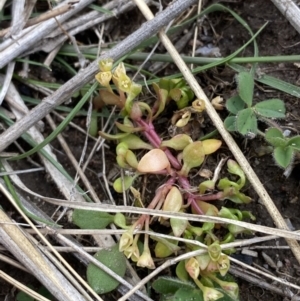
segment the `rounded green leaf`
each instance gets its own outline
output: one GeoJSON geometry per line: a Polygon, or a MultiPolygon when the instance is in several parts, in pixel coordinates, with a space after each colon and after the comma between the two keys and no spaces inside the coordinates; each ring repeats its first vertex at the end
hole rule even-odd
{"type": "Polygon", "coordinates": [[[236,123],[236,130],[242,134],[242,135],[246,135],[250,133],[256,134],[257,132],[257,119],[252,109],[250,108],[248,108],[241,111],[237,114],[236,123]]]}
{"type": "Polygon", "coordinates": [[[279,129],[275,128],[271,128],[267,130],[265,136],[266,141],[273,145],[273,146],[278,147],[284,147],[287,143],[287,142],[282,133],[279,129]]]}
{"type": "Polygon", "coordinates": [[[235,128],[236,120],[236,116],[228,116],[224,121],[224,125],[228,132],[229,131],[231,132],[236,131],[236,126],[235,128]]]}
{"type": "Polygon", "coordinates": [[[183,281],[188,281],[189,277],[189,276],[185,268],[185,261],[183,260],[179,262],[176,267],[176,274],[179,279],[183,281]]]}
{"type": "Polygon", "coordinates": [[[238,93],[241,99],[246,103],[248,107],[251,107],[252,106],[252,102],[254,89],[254,80],[252,74],[249,72],[241,72],[237,75],[238,89],[238,93]]]}
{"type": "MultiPolygon", "coordinates": [[[[90,263],[87,268],[87,280],[89,284],[97,294],[103,294],[111,291],[115,289],[119,284],[119,282],[102,270],[95,265],[90,263]]],[[[123,253],[118,251],[120,246],[116,245],[109,249],[103,249],[97,252],[94,256],[95,258],[121,277],[124,277],[126,269],[126,259],[123,253]]]]}
{"type": "Polygon", "coordinates": [[[226,107],[229,112],[236,115],[238,112],[245,108],[245,104],[239,95],[237,95],[230,98],[226,101],[226,107]]]}
{"type": "Polygon", "coordinates": [[[275,160],[278,165],[283,168],[287,168],[291,163],[293,159],[294,151],[292,147],[275,147],[273,155],[275,160]]]}
{"type": "Polygon", "coordinates": [[[118,178],[114,181],[113,186],[116,192],[121,193],[123,193],[123,180],[124,178],[124,188],[125,190],[129,189],[132,185],[133,182],[135,178],[130,176],[126,176],[125,175],[122,180],[122,177],[118,178]]]}
{"type": "Polygon", "coordinates": [[[296,136],[292,138],[287,141],[289,142],[286,144],[296,150],[300,151],[300,136],[296,136]]]}
{"type": "Polygon", "coordinates": [[[279,99],[270,99],[257,103],[254,107],[254,109],[257,114],[268,118],[285,118],[285,113],[286,111],[285,106],[283,101],[279,99]]]}
{"type": "Polygon", "coordinates": [[[108,225],[114,221],[114,216],[105,212],[95,211],[89,210],[75,209],[73,212],[72,217],[73,223],[82,229],[105,229],[108,225]]]}

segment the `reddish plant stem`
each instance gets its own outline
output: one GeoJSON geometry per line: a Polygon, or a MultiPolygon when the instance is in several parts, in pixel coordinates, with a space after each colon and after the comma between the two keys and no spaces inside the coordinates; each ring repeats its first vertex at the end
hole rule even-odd
{"type": "MultiPolygon", "coordinates": [[[[166,195],[171,188],[172,186],[175,182],[175,178],[172,177],[162,186],[158,188],[154,197],[151,202],[147,207],[149,209],[154,209],[161,199],[166,197],[166,195]]],[[[142,229],[144,225],[146,219],[148,215],[144,214],[138,219],[137,224],[139,229],[142,229]]]]}
{"type": "Polygon", "coordinates": [[[178,181],[180,185],[183,189],[187,191],[185,195],[187,196],[188,204],[191,204],[192,208],[200,215],[201,215],[205,214],[203,212],[198,205],[195,198],[193,194],[189,192],[191,190],[191,186],[187,178],[183,176],[179,176],[178,179],[178,181]]]}

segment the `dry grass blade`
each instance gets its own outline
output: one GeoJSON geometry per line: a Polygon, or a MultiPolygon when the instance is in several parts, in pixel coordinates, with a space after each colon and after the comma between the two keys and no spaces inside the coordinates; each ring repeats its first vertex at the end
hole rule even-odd
{"type": "MultiPolygon", "coordinates": [[[[26,268],[31,271],[58,300],[84,300],[84,298],[80,295],[48,260],[34,247],[22,232],[4,212],[0,209],[0,220],[1,224],[0,229],[0,236],[2,243],[19,261],[23,263],[26,268]]],[[[7,193],[1,184],[1,191],[7,193]]]]}
{"type": "MultiPolygon", "coordinates": [[[[159,36],[162,42],[169,53],[194,92],[197,98],[204,100],[208,114],[234,156],[242,168],[248,179],[259,196],[273,220],[276,226],[281,229],[289,229],[279,211],[252,168],[233,138],[225,128],[223,122],[213,106],[193,75],[167,36],[164,32],[160,32],[159,36]]],[[[153,14],[143,0],[135,0],[140,9],[148,20],[153,18],[153,14]]],[[[287,242],[299,263],[300,263],[300,247],[296,240],[287,239],[287,242]]]]}
{"type": "Polygon", "coordinates": [[[50,301],[50,300],[42,296],[28,287],[24,285],[18,281],[14,279],[2,271],[0,269],[0,277],[2,278],[11,284],[15,287],[24,292],[36,300],[41,301],[50,301]]]}
{"type": "MultiPolygon", "coordinates": [[[[13,38],[15,39],[10,38],[3,42],[1,46],[2,54],[0,58],[0,68],[2,68],[15,58],[23,54],[27,50],[34,46],[40,39],[48,34],[57,27],[57,21],[62,23],[69,18],[75,14],[79,12],[85,7],[93,2],[93,0],[83,0],[73,4],[73,8],[66,13],[60,16],[55,19],[51,19],[46,21],[41,24],[31,27],[22,31],[13,38]],[[17,39],[18,43],[15,42],[17,39]]],[[[58,7],[69,3],[69,0],[62,2],[58,7]]]]}
{"type": "Polygon", "coordinates": [[[287,19],[296,30],[300,33],[300,10],[296,3],[290,0],[271,0],[274,4],[279,10],[287,19]]]}

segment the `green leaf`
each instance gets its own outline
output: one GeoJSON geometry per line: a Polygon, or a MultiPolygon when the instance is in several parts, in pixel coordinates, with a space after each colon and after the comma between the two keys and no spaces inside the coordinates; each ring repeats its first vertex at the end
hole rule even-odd
{"type": "Polygon", "coordinates": [[[252,74],[249,72],[240,72],[237,76],[238,87],[238,91],[239,95],[243,101],[247,104],[248,108],[252,106],[252,102],[254,89],[254,80],[252,74]]]}
{"type": "Polygon", "coordinates": [[[107,225],[108,225],[114,221],[114,216],[105,212],[96,211],[88,210],[76,209],[73,211],[72,220],[73,218],[73,223],[82,229],[103,229],[107,227],[107,225]]]}
{"type": "Polygon", "coordinates": [[[178,289],[183,288],[194,289],[195,287],[193,283],[180,280],[181,279],[162,276],[155,280],[152,285],[153,289],[158,293],[163,294],[174,294],[178,289]]]}
{"type": "Polygon", "coordinates": [[[123,132],[125,133],[110,134],[100,131],[97,133],[103,138],[109,140],[118,140],[123,138],[129,135],[130,133],[123,132]]]}
{"type": "Polygon", "coordinates": [[[257,132],[257,119],[252,109],[253,108],[248,108],[241,111],[237,114],[236,123],[236,130],[242,134],[243,135],[245,135],[251,133],[256,134],[257,132]]]}
{"type": "Polygon", "coordinates": [[[188,281],[189,277],[189,276],[185,268],[185,261],[183,260],[179,262],[176,267],[176,274],[179,279],[183,281],[188,281]]]}
{"type": "Polygon", "coordinates": [[[300,151],[300,136],[297,136],[293,137],[290,139],[288,141],[287,145],[298,151],[300,151]]]}
{"type": "Polygon", "coordinates": [[[283,168],[287,168],[291,163],[293,159],[294,151],[292,147],[275,147],[273,155],[275,160],[278,165],[283,168]]]}
{"type": "Polygon", "coordinates": [[[244,172],[237,162],[231,159],[230,158],[227,162],[228,170],[231,174],[234,174],[239,176],[240,178],[240,180],[238,180],[238,185],[240,185],[236,188],[239,190],[245,185],[246,179],[244,172]]]}
{"type": "Polygon", "coordinates": [[[236,115],[238,112],[245,108],[245,104],[244,102],[239,95],[237,95],[230,98],[226,101],[226,107],[229,112],[236,115]]]}
{"type": "Polygon", "coordinates": [[[180,288],[175,294],[172,300],[173,301],[184,301],[188,300],[199,301],[204,301],[203,295],[201,290],[197,289],[185,288],[180,288]]]}
{"type": "Polygon", "coordinates": [[[140,132],[144,130],[144,128],[142,127],[129,126],[118,122],[116,120],[115,124],[118,129],[125,133],[129,133],[140,132]]]}
{"type": "Polygon", "coordinates": [[[17,293],[16,297],[16,301],[34,301],[34,298],[25,293],[26,292],[21,291],[17,293]]]}
{"type": "Polygon", "coordinates": [[[124,187],[125,191],[131,187],[135,178],[136,177],[127,176],[122,177],[124,178],[120,177],[118,178],[114,181],[113,186],[116,192],[121,193],[123,193],[123,178],[124,180],[124,187]]]}
{"type": "Polygon", "coordinates": [[[227,130],[227,131],[231,131],[232,132],[236,131],[236,125],[235,127],[236,121],[236,116],[228,116],[224,121],[224,125],[227,130]]]}
{"type": "Polygon", "coordinates": [[[275,128],[269,128],[266,132],[265,137],[266,141],[273,145],[273,146],[278,147],[283,147],[287,145],[287,141],[284,137],[282,133],[279,129],[275,128]]]}
{"type": "Polygon", "coordinates": [[[283,101],[279,99],[270,99],[257,103],[254,107],[254,109],[257,114],[268,118],[285,118],[285,113],[286,111],[285,106],[283,101]]]}
{"type": "MultiPolygon", "coordinates": [[[[115,289],[119,284],[119,282],[102,270],[93,264],[89,263],[87,270],[87,280],[89,284],[94,290],[97,294],[103,294],[111,291],[115,289]]],[[[124,277],[126,269],[126,259],[123,253],[118,251],[120,246],[116,245],[109,249],[103,249],[97,252],[94,256],[96,259],[105,265],[121,277],[124,277]]]]}

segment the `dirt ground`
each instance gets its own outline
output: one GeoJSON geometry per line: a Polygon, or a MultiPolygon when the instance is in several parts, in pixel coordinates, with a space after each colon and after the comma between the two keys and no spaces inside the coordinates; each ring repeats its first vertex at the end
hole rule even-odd
{"type": "MultiPolygon", "coordinates": [[[[258,37],[259,55],[266,56],[300,54],[300,48],[299,35],[269,0],[229,1],[220,1],[204,1],[204,8],[212,3],[220,3],[230,8],[246,20],[255,33],[267,21],[267,26],[258,37]]],[[[246,140],[236,136],[240,146],[284,218],[289,219],[294,229],[300,229],[300,207],[299,192],[300,168],[297,164],[288,178],[284,177],[282,169],[277,167],[271,155],[258,156],[257,149],[267,144],[261,139],[246,140]]],[[[219,48],[223,57],[232,53],[249,40],[249,35],[229,13],[211,13],[203,23],[200,33],[204,33],[204,27],[213,37],[212,43],[219,48]],[[212,34],[212,27],[216,34],[212,34]]],[[[261,244],[267,249],[257,249],[258,257],[252,259],[254,264],[267,270],[277,276],[290,281],[295,284],[299,284],[300,267],[291,252],[284,248],[269,248],[287,245],[282,239],[261,244]],[[282,267],[278,270],[270,267],[262,256],[262,250],[276,262],[282,262],[282,267]]],[[[235,91],[234,72],[227,67],[218,67],[197,76],[207,95],[221,95],[225,98],[230,97],[235,91]],[[225,84],[219,85],[220,80],[225,84]]],[[[280,124],[292,127],[298,135],[300,131],[300,104],[297,98],[262,85],[256,84],[255,101],[276,97],[284,100],[287,108],[287,119],[279,122],[280,124]]],[[[241,279],[237,278],[240,289],[240,301],[268,300],[279,301],[289,299],[241,279]]],[[[266,74],[274,76],[295,85],[299,85],[300,81],[299,68],[291,63],[279,63],[275,64],[259,64],[260,71],[266,74]]],[[[42,195],[59,198],[60,194],[44,172],[40,172],[30,175],[20,177],[28,187],[34,191],[38,191],[42,195]]],[[[251,211],[256,217],[257,224],[273,227],[273,221],[249,185],[247,192],[254,200],[252,204],[246,205],[242,208],[251,211]]],[[[102,170],[101,155],[97,154],[93,159],[87,172],[88,179],[94,179],[92,182],[100,198],[107,198],[101,185],[101,180],[95,176],[102,170]]],[[[64,136],[77,159],[80,157],[85,136],[69,128],[65,130],[64,136]]],[[[26,273],[15,270],[9,265],[0,262],[0,268],[26,284],[30,284],[34,287],[38,287],[38,282],[26,273]]],[[[76,173],[59,146],[55,140],[52,144],[59,160],[72,176],[76,173]]],[[[8,284],[0,279],[0,300],[14,300],[15,296],[8,284]],[[9,292],[10,299],[4,299],[9,292]]],[[[127,22],[133,22],[131,32],[138,26],[131,17],[139,13],[135,11],[121,17],[127,22]]],[[[113,152],[108,152],[107,161],[108,169],[114,166],[114,157],[113,152]]],[[[18,216],[7,204],[3,204],[4,209],[9,211],[14,219],[18,220],[18,216]]],[[[253,56],[253,47],[249,46],[240,56],[253,56]]],[[[73,121],[80,125],[84,125],[86,119],[78,117],[73,121]]],[[[189,55],[192,51],[189,44],[182,53],[189,55]]],[[[17,169],[24,169],[31,164],[23,162],[17,169]]],[[[174,66],[169,66],[168,72],[174,70],[174,66]]],[[[228,150],[224,146],[224,153],[229,154],[228,150]]],[[[89,142],[88,149],[92,148],[92,142],[89,142]]],[[[46,129],[45,135],[51,132],[46,129]]],[[[51,210],[46,205],[45,210],[51,210]]]]}

